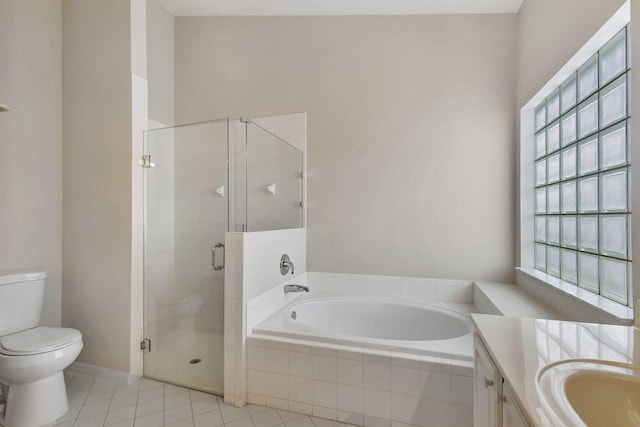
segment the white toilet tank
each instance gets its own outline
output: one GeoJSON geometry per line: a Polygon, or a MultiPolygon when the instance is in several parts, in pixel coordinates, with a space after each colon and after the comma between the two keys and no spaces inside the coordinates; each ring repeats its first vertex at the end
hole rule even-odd
{"type": "Polygon", "coordinates": [[[18,270],[0,271],[0,337],[36,327],[39,323],[43,304],[46,276],[46,271],[32,269],[30,270],[18,270]]]}

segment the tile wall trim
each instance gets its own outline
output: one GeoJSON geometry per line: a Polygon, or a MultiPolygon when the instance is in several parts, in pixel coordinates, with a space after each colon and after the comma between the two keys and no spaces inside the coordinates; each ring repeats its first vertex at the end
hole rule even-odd
{"type": "MultiPolygon", "coordinates": [[[[246,333],[243,322],[246,318],[245,305],[243,301],[243,269],[228,268],[225,270],[224,287],[224,402],[239,407],[246,405],[246,354],[245,347],[246,333]]],[[[243,259],[243,233],[232,233],[228,232],[225,236],[225,264],[232,259],[235,264],[237,259],[243,259]]]]}

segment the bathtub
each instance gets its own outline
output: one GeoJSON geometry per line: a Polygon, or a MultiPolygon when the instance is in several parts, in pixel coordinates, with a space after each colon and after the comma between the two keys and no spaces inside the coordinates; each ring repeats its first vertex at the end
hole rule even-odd
{"type": "MultiPolygon", "coordinates": [[[[247,402],[312,415],[358,426],[391,427],[395,425],[429,427],[473,427],[473,340],[474,328],[468,315],[477,309],[468,299],[463,303],[424,301],[399,297],[341,295],[313,289],[307,294],[286,294],[287,301],[275,312],[271,311],[261,321],[249,322],[247,341],[247,402]]],[[[274,289],[274,300],[283,295],[280,287],[274,289]]],[[[252,312],[260,305],[250,305],[247,316],[254,318],[252,312]]]]}
{"type": "Polygon", "coordinates": [[[323,296],[304,294],[253,328],[253,334],[334,344],[408,354],[439,357],[451,360],[469,361],[473,360],[473,336],[474,328],[468,314],[474,310],[473,305],[435,302],[413,302],[409,300],[362,296],[323,296]]]}

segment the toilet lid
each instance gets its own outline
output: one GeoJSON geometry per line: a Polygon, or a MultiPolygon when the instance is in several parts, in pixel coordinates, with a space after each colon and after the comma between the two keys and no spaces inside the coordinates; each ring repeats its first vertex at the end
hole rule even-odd
{"type": "Polygon", "coordinates": [[[37,354],[51,351],[78,341],[82,338],[82,334],[78,330],[67,328],[38,327],[25,331],[1,337],[0,338],[0,353],[11,355],[37,354]]]}

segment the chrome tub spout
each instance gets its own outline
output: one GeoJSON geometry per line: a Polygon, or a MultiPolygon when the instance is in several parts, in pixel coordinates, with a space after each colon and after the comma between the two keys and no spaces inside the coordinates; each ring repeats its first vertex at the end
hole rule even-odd
{"type": "Polygon", "coordinates": [[[284,291],[285,293],[294,292],[309,292],[310,290],[308,286],[302,285],[292,284],[288,284],[284,286],[284,291]]]}

